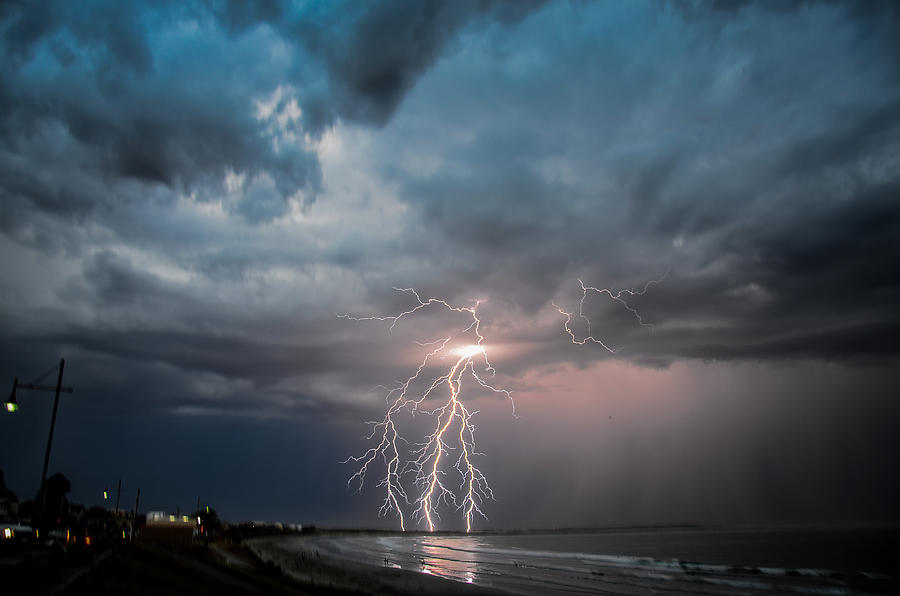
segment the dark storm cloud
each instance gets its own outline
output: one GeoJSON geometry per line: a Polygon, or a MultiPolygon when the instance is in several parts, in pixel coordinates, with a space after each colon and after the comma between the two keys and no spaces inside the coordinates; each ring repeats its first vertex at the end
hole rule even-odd
{"type": "Polygon", "coordinates": [[[319,131],[332,124],[337,117],[380,125],[386,123],[416,81],[437,59],[467,23],[480,19],[514,23],[542,4],[543,0],[530,0],[526,2],[486,2],[474,0],[455,2],[407,2],[391,0],[366,4],[344,3],[339,9],[325,10],[316,18],[297,24],[298,35],[314,55],[322,56],[326,62],[333,103],[308,106],[313,118],[307,122],[312,130],[319,131]]]}
{"type": "MultiPolygon", "coordinates": [[[[689,366],[699,380],[711,369],[728,380],[743,366],[754,366],[762,387],[782,387],[772,371],[789,370],[792,382],[771,405],[804,391],[805,374],[792,368],[810,360],[834,378],[863,379],[870,369],[884,373],[865,387],[881,396],[896,373],[900,256],[900,70],[896,53],[897,9],[891,3],[644,3],[398,2],[299,3],[212,1],[192,3],[5,3],[0,11],[0,308],[3,315],[0,378],[26,380],[65,354],[67,382],[77,386],[79,425],[94,417],[129,438],[136,469],[154,466],[154,442],[223,446],[251,425],[248,441],[271,432],[304,436],[295,449],[323,461],[355,453],[362,420],[379,416],[384,386],[407,378],[421,342],[443,337],[460,322],[430,311],[399,325],[338,319],[337,314],[390,315],[412,307],[413,298],[390,288],[411,287],[462,306],[479,297],[486,341],[498,347],[498,383],[524,395],[533,422],[542,404],[555,404],[560,428],[577,427],[582,413],[564,409],[579,388],[599,418],[620,387],[597,361],[611,359],[637,364],[635,376],[667,378],[672,385],[647,388],[680,408],[696,391],[678,372],[689,366]],[[636,288],[667,273],[665,280],[632,301],[653,330],[596,296],[585,305],[600,334],[621,351],[570,344],[551,301],[575,309],[580,295],[577,278],[601,287],[636,288]],[[556,373],[558,383],[528,403],[530,390],[556,373]]],[[[699,415],[710,440],[693,443],[690,429],[655,443],[658,402],[633,411],[632,429],[649,443],[610,433],[610,450],[630,444],[613,474],[628,512],[634,491],[664,495],[634,477],[641,465],[674,476],[689,465],[657,456],[681,441],[692,458],[730,468],[714,456],[718,418],[731,415],[740,430],[758,389],[743,381],[739,393],[727,385],[701,389],[716,415],[699,415]]],[[[830,417],[853,410],[848,386],[821,387],[796,407],[818,423],[816,446],[828,442],[830,417]]],[[[597,487],[538,446],[535,458],[585,496],[572,519],[595,519],[597,487]]],[[[492,450],[525,445],[532,431],[567,453],[574,448],[537,424],[494,434],[492,450]]],[[[785,488],[803,464],[799,459],[765,474],[753,498],[785,488]]],[[[733,442],[731,453],[743,453],[768,422],[762,419],[733,442]]],[[[744,458],[728,477],[749,491],[748,471],[764,465],[744,458]]],[[[860,460],[894,443],[880,438],[860,447],[860,460]]],[[[519,453],[505,454],[493,466],[518,470],[519,453]]],[[[830,484],[824,455],[816,463],[820,487],[830,484]]],[[[507,482],[505,494],[518,494],[532,477],[507,482]]],[[[547,495],[546,523],[563,497],[547,495]]],[[[703,486],[699,463],[683,475],[703,486]]],[[[869,405],[856,425],[881,416],[869,405]]],[[[756,450],[764,461],[776,457],[769,447],[756,450]]],[[[571,436],[601,435],[590,427],[571,436]]]]}
{"type": "MultiPolygon", "coordinates": [[[[465,300],[476,292],[509,302],[530,317],[545,312],[552,298],[569,297],[576,277],[601,285],[636,286],[671,269],[667,282],[636,302],[658,328],[650,340],[629,319],[606,319],[604,325],[640,361],[664,363],[683,357],[838,357],[842,329],[849,353],[893,352],[880,340],[864,341],[860,331],[896,324],[897,203],[897,77],[882,51],[892,26],[876,24],[887,7],[881,5],[845,24],[846,5],[813,4],[775,11],[749,3],[738,11],[748,28],[733,34],[719,23],[709,28],[701,16],[661,15],[659,41],[635,41],[635,32],[648,25],[643,8],[571,22],[580,7],[558,6],[542,12],[532,3],[375,3],[293,8],[277,3],[223,2],[163,10],[130,5],[87,17],[63,3],[47,5],[44,19],[35,5],[9,5],[4,14],[4,82],[3,223],[18,241],[39,247],[44,241],[20,231],[34,206],[49,213],[99,217],[113,233],[157,251],[210,285],[192,291],[145,272],[112,249],[96,251],[84,266],[83,307],[125,320],[129,307],[226,331],[266,362],[288,363],[255,346],[249,319],[267,316],[240,313],[238,293],[211,307],[206,291],[227,293],[274,266],[309,276],[319,266],[380,272],[367,286],[380,296],[393,284],[392,249],[419,263],[400,275],[405,284],[465,300]],[[247,223],[264,224],[286,213],[285,198],[302,188],[306,206],[324,187],[317,153],[295,143],[274,144],[272,134],[319,134],[339,120],[384,126],[410,93],[436,125],[385,143],[418,145],[452,166],[423,172],[389,161],[380,170],[412,208],[390,244],[371,246],[353,237],[330,241],[293,239],[294,249],[247,239],[212,244],[234,230],[121,211],[116,205],[149,201],[165,212],[177,199],[159,188],[193,192],[200,202],[222,196],[225,171],[246,175],[223,208],[247,223]],[[807,16],[833,33],[834,44],[795,25],[807,16]],[[459,36],[471,24],[491,41],[464,46],[459,36]],[[806,87],[820,93],[842,77],[854,79],[817,103],[806,87]],[[270,44],[286,46],[290,60],[281,63],[267,54],[270,44]],[[255,102],[272,98],[270,118],[257,119],[255,102]],[[846,94],[848,84],[872,85],[862,97],[846,94]],[[303,114],[281,123],[295,98],[303,114]],[[710,46],[719,52],[709,67],[699,67],[710,46]],[[191,33],[185,41],[170,32],[181,22],[191,33]],[[440,59],[446,72],[427,77],[440,59]],[[636,125],[643,119],[657,129],[649,133],[636,125]],[[871,37],[857,37],[863,21],[871,37]]],[[[172,357],[172,365],[203,370],[198,348],[172,357]]],[[[113,352],[124,334],[86,340],[98,352],[113,352]]],[[[144,330],[144,345],[158,345],[168,331],[144,330]]],[[[210,355],[209,370],[226,375],[228,367],[210,355]]],[[[79,251],[78,236],[67,234],[70,254],[79,251]]],[[[540,342],[555,342],[550,329],[539,330],[540,342]]],[[[150,356],[131,347],[123,352],[138,360],[150,356]]],[[[71,337],[92,332],[77,325],[71,337]]],[[[253,361],[260,371],[278,368],[253,361]]]]}
{"type": "MultiPolygon", "coordinates": [[[[543,94],[525,95],[526,84],[505,72],[490,100],[511,108],[488,122],[451,106],[477,91],[478,77],[456,90],[436,83],[428,89],[430,99],[445,93],[448,122],[479,122],[478,134],[459,140],[441,140],[455,167],[426,175],[402,173],[404,199],[430,224],[418,247],[438,261],[447,252],[459,256],[447,264],[456,276],[443,284],[508,289],[518,304],[538,308],[571,286],[575,277],[611,288],[636,287],[670,269],[666,282],[634,302],[657,328],[651,339],[624,329],[633,322],[602,319],[609,332],[627,339],[629,358],[665,363],[683,357],[719,357],[852,359],[897,354],[887,337],[900,321],[893,306],[900,294],[896,271],[900,250],[900,217],[896,199],[900,183],[900,112],[896,54],[886,51],[897,30],[891,5],[876,4],[846,20],[846,4],[811,3],[771,12],[764,5],[747,4],[736,29],[695,23],[688,42],[661,34],[655,46],[626,37],[599,48],[590,43],[541,39],[535,53],[579,54],[580,63],[565,63],[568,74],[580,83],[543,94]],[[583,167],[580,177],[545,169],[556,156],[583,167]],[[807,19],[826,25],[845,47],[836,47],[808,29],[807,19]],[[662,52],[656,64],[628,62],[652,50],[662,52]],[[699,60],[710,46],[718,55],[701,68],[699,60]],[[598,73],[608,53],[623,57],[598,73]],[[653,93],[654,87],[667,89],[664,99],[653,93]],[[581,96],[594,97],[594,105],[579,102],[581,96]],[[659,131],[643,141],[647,126],[659,131]],[[442,243],[428,234],[440,229],[442,243]],[[530,117],[533,126],[515,128],[530,117]],[[585,130],[568,129],[573,120],[585,130]]],[[[560,62],[536,62],[535,80],[547,80],[560,62]]],[[[639,18],[622,29],[646,26],[639,18]]]]}
{"type": "MultiPolygon", "coordinates": [[[[301,145],[275,141],[253,113],[255,100],[272,92],[282,81],[298,87],[306,132],[318,136],[338,118],[383,125],[415,82],[432,65],[459,30],[474,18],[511,22],[527,14],[538,3],[414,3],[334,4],[293,14],[279,2],[219,2],[179,5],[38,2],[7,4],[2,15],[4,62],[0,92],[3,137],[2,172],[4,203],[27,200],[43,209],[85,213],[106,202],[120,200],[116,182],[129,179],[203,197],[222,191],[222,179],[229,170],[252,178],[264,173],[274,178],[274,187],[247,185],[232,211],[253,223],[267,222],[286,213],[286,200],[299,191],[307,208],[321,191],[321,174],[316,156],[301,145]],[[103,182],[105,189],[68,182],[72,171],[103,182]],[[275,43],[289,50],[280,64],[267,55],[275,43]],[[38,177],[22,160],[40,163],[45,173],[38,177]]],[[[292,134],[305,134],[294,124],[292,134]]]]}
{"type": "Polygon", "coordinates": [[[261,23],[277,24],[283,16],[285,7],[284,3],[277,0],[227,0],[223,2],[209,2],[209,4],[220,17],[223,23],[232,31],[241,31],[261,23]]]}
{"type": "Polygon", "coordinates": [[[271,195],[279,196],[281,208],[236,209],[255,222],[283,213],[286,199],[299,191],[305,204],[312,203],[321,185],[316,157],[302,150],[276,150],[252,112],[254,95],[271,92],[274,70],[255,66],[265,53],[245,54],[224,64],[220,58],[230,41],[213,30],[198,30],[185,48],[172,47],[162,43],[150,48],[152,25],[173,26],[174,18],[128,3],[108,9],[102,5],[84,6],[63,2],[47,4],[33,3],[8,11],[4,20],[4,46],[7,57],[3,71],[3,146],[2,159],[4,203],[29,201],[46,210],[84,212],[122,200],[120,185],[130,180],[144,184],[149,193],[155,185],[204,197],[220,187],[227,170],[254,176],[265,173],[274,178],[274,187],[263,200],[271,202],[271,195]],[[232,81],[249,67],[257,69],[251,79],[232,81]],[[40,164],[40,168],[23,166],[24,161],[40,164]]]}
{"type": "MultiPolygon", "coordinates": [[[[327,352],[324,332],[332,324],[330,320],[303,320],[287,323],[279,318],[241,312],[241,307],[222,306],[211,310],[201,288],[178,282],[168,281],[141,269],[128,259],[105,250],[94,256],[83,271],[83,284],[72,284],[61,290],[66,300],[96,307],[98,315],[90,327],[72,326],[64,335],[45,338],[50,343],[78,346],[86,350],[141,362],[163,362],[180,369],[214,373],[240,379],[278,381],[290,375],[315,371],[324,373],[339,370],[344,366],[327,352]]],[[[362,345],[343,349],[348,358],[360,358],[370,348],[362,345]]]]}
{"type": "MultiPolygon", "coordinates": [[[[6,2],[1,15],[4,19],[5,31],[4,40],[10,58],[20,63],[28,59],[40,41],[62,29],[68,31],[80,44],[104,46],[109,50],[104,58],[136,72],[145,74],[152,70],[152,56],[145,39],[146,32],[139,5],[130,3],[106,5],[99,2],[88,2],[77,6],[67,2],[47,1],[37,2],[6,2]]],[[[74,48],[59,43],[53,45],[51,49],[62,62],[71,64],[76,58],[74,48]]]]}

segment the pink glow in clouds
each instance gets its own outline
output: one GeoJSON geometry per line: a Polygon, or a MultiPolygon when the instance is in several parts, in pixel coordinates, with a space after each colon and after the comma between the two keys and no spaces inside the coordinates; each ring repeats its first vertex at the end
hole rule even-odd
{"type": "MultiPolygon", "coordinates": [[[[498,400],[480,398],[472,406],[480,409],[481,444],[487,455],[483,470],[493,478],[497,502],[491,509],[490,526],[540,527],[695,522],[750,523],[842,517],[844,509],[859,505],[842,497],[833,479],[836,471],[850,478],[890,474],[890,452],[873,453],[862,443],[850,444],[838,438],[865,432],[890,437],[889,420],[896,420],[900,409],[884,389],[885,379],[823,363],[798,363],[791,369],[766,364],[680,363],[665,369],[650,369],[611,360],[583,368],[566,365],[527,371],[514,394],[521,419],[511,421],[498,400]],[[854,385],[865,397],[853,404],[841,397],[854,385]],[[873,428],[872,419],[885,421],[873,428]]],[[[867,500],[875,518],[889,510],[889,495],[864,491],[855,498],[867,500]]]]}

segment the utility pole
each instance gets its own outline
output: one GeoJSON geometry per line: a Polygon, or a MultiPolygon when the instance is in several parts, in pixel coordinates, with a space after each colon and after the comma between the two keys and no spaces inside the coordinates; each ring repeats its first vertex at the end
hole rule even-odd
{"type": "Polygon", "coordinates": [[[43,466],[41,484],[40,525],[44,527],[44,510],[46,502],[46,477],[54,432],[60,394],[62,387],[62,381],[65,363],[65,359],[61,359],[59,365],[58,380],[55,391],[55,396],[49,433],[43,466]]]}
{"type": "Polygon", "coordinates": [[[117,496],[116,500],[115,513],[118,517],[119,510],[119,506],[122,484],[122,482],[121,477],[118,481],[117,496]]]}
{"type": "Polygon", "coordinates": [[[16,392],[18,388],[32,390],[55,391],[55,395],[50,427],[42,472],[40,488],[40,496],[39,525],[42,530],[45,522],[43,514],[46,503],[46,479],[54,432],[60,394],[62,392],[73,393],[72,387],[62,387],[62,382],[65,364],[65,360],[61,357],[58,369],[58,379],[55,387],[29,383],[19,384],[16,376],[12,392],[6,403],[7,411],[14,412],[19,408],[16,399],[16,392]]]}

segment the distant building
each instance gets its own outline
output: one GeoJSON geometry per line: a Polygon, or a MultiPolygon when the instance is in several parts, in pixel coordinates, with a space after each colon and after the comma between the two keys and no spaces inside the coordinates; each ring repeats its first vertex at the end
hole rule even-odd
{"type": "Polygon", "coordinates": [[[172,544],[191,544],[195,529],[199,524],[199,518],[186,515],[176,515],[158,511],[147,512],[146,524],[141,534],[143,541],[172,544]]]}

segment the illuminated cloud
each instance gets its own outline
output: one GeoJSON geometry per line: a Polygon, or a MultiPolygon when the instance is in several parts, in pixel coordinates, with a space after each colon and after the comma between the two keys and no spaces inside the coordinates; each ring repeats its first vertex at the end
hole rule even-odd
{"type": "MultiPolygon", "coordinates": [[[[892,2],[715,3],[307,2],[59,2],[5,4],[0,11],[0,251],[1,379],[42,371],[63,353],[82,401],[64,405],[85,421],[99,411],[140,437],[132,458],[147,461],[153,433],[135,430],[135,412],[150,412],[173,437],[227,435],[242,423],[259,443],[286,448],[288,435],[267,436],[264,424],[322,424],[336,461],[359,445],[354,428],[382,405],[371,387],[400,379],[414,359],[409,336],[362,335],[337,323],[336,313],[397,313],[407,306],[390,288],[411,286],[459,305],[485,297],[479,309],[506,386],[519,391],[550,377],[543,400],[562,400],[576,388],[609,382],[610,358],[649,375],[704,374],[703,362],[731,379],[753,365],[767,388],[783,366],[802,379],[808,364],[832,379],[858,379],[868,369],[887,387],[898,358],[900,223],[900,73],[896,50],[900,13],[892,2]],[[617,352],[572,345],[553,302],[571,309],[582,295],[578,282],[616,290],[640,287],[668,271],[665,282],[633,300],[652,332],[625,313],[589,301],[589,315],[617,352]]],[[[818,438],[855,391],[837,380],[806,402],[818,438]]],[[[896,443],[876,431],[853,457],[831,453],[843,468],[896,443]]],[[[891,408],[876,400],[864,404],[872,420],[891,408]]],[[[730,405],[735,413],[752,409],[753,393],[730,405]]],[[[27,462],[5,472],[11,483],[25,477],[27,462]]],[[[653,455],[636,447],[635,462],[653,455]]],[[[342,487],[344,469],[330,476],[342,487]]],[[[895,480],[883,494],[898,494],[895,480]]]]}

